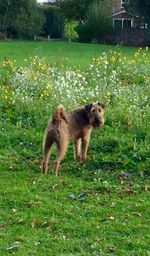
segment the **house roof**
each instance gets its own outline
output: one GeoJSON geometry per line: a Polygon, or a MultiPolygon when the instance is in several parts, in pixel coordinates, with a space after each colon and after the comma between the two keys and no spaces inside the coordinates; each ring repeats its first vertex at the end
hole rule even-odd
{"type": "Polygon", "coordinates": [[[137,16],[127,12],[124,10],[117,13],[115,13],[111,16],[114,18],[136,18],[137,16]]]}

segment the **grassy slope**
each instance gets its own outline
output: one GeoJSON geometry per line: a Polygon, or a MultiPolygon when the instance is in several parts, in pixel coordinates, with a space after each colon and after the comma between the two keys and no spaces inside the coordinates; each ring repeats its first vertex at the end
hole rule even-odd
{"type": "Polygon", "coordinates": [[[119,179],[117,175],[124,167],[114,167],[111,163],[112,156],[114,159],[113,147],[99,152],[99,146],[96,142],[98,136],[101,142],[106,131],[95,131],[92,137],[89,149],[87,162],[81,167],[74,163],[72,149],[71,145],[61,165],[60,175],[57,179],[52,176],[52,168],[50,168],[50,173],[46,176],[40,174],[39,163],[41,153],[41,145],[42,135],[36,129],[20,130],[12,127],[8,133],[10,144],[5,142],[4,149],[1,149],[1,154],[5,156],[5,162],[1,163],[1,168],[0,191],[1,196],[0,221],[0,245],[1,255],[10,255],[10,254],[26,256],[29,255],[118,255],[148,255],[148,243],[149,239],[148,228],[148,202],[147,177],[141,177],[139,173],[133,172],[131,176],[125,180],[119,179]],[[102,157],[110,157],[110,161],[103,161],[103,165],[100,164],[102,157]],[[81,201],[71,197],[81,195],[81,201]],[[18,144],[21,135],[22,146],[18,144]]]}
{"type": "MultiPolygon", "coordinates": [[[[2,61],[4,57],[5,57],[11,60],[16,60],[18,64],[23,65],[25,64],[24,59],[28,59],[33,56],[37,55],[42,57],[44,56],[48,59],[49,63],[55,63],[53,62],[62,63],[63,65],[64,61],[68,66],[78,65],[85,66],[85,67],[90,63],[91,59],[92,58],[100,55],[104,52],[107,51],[106,52],[110,49],[115,49],[116,47],[117,46],[100,45],[94,44],[90,44],[72,43],[56,41],[57,42],[32,42],[28,41],[26,42],[20,41],[22,42],[16,41],[9,41],[7,42],[0,42],[0,60],[2,61]]],[[[136,48],[132,47],[123,47],[121,48],[120,48],[123,54],[124,55],[130,58],[130,57],[136,50],[136,48]]]]}
{"type": "MultiPolygon", "coordinates": [[[[5,256],[13,255],[20,256],[34,255],[41,256],[66,255],[70,256],[91,255],[114,255],[122,256],[131,255],[148,256],[149,228],[148,217],[148,180],[147,176],[149,168],[147,163],[147,172],[140,173],[140,163],[138,159],[132,162],[132,158],[136,158],[133,148],[143,146],[142,139],[133,145],[132,135],[132,131],[114,128],[106,124],[102,131],[97,130],[93,132],[88,152],[88,159],[82,167],[74,163],[72,145],[70,145],[66,155],[61,165],[60,176],[55,179],[52,174],[52,166],[47,177],[41,174],[39,167],[42,155],[42,131],[45,125],[38,127],[31,127],[21,128],[3,120],[0,124],[1,137],[0,158],[0,255],[5,256]],[[123,179],[118,178],[119,171],[123,171],[131,173],[127,178],[123,179]],[[81,198],[74,197],[81,194],[81,198]]],[[[84,48],[84,53],[83,66],[94,52],[89,45],[79,45],[84,48]],[[85,49],[89,53],[85,54],[85,49]],[[88,51],[88,47],[92,53],[88,51]]],[[[68,51],[71,46],[77,54],[80,49],[76,50],[77,44],[71,44],[67,47],[67,43],[62,43],[61,50],[73,56],[72,50],[68,51]]],[[[17,43],[18,52],[24,48],[24,54],[30,56],[31,51],[24,42],[17,43]]],[[[39,42],[35,43],[26,42],[35,48],[35,45],[48,44],[39,42]]],[[[145,165],[146,171],[146,158],[143,151],[143,157],[141,152],[142,161],[145,165]]],[[[60,42],[55,43],[50,43],[55,47],[59,47],[60,42]]],[[[93,45],[94,50],[101,46],[93,45]]],[[[1,43],[6,46],[5,51],[6,53],[7,43],[1,43]]],[[[12,45],[17,45],[13,42],[8,42],[12,45]]],[[[74,64],[74,58],[69,61],[74,64]]],[[[54,159],[54,150],[52,153],[52,159],[54,159]]],[[[23,53],[20,53],[21,60],[23,53]]]]}

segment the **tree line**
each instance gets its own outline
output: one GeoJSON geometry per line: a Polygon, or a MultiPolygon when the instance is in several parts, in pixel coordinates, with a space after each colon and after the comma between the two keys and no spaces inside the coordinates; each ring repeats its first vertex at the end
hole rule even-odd
{"type": "MultiPolygon", "coordinates": [[[[49,5],[38,5],[36,0],[0,0],[0,38],[10,38],[33,39],[34,36],[48,36],[52,38],[61,38],[64,36],[71,40],[72,37],[78,37],[78,40],[82,42],[90,42],[94,37],[97,42],[103,41],[104,36],[108,33],[111,28],[112,24],[111,16],[114,0],[67,0],[56,0],[55,4],[49,5]]],[[[126,9],[132,13],[141,17],[149,26],[150,24],[150,0],[128,0],[126,5],[126,9]]]]}

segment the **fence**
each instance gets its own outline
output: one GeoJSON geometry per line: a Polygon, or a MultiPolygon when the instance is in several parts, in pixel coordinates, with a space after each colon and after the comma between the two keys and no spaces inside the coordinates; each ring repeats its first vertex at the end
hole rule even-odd
{"type": "Polygon", "coordinates": [[[114,29],[106,39],[106,41],[108,41],[115,44],[125,45],[134,46],[145,46],[150,45],[150,31],[147,29],[139,29],[129,28],[127,29],[114,29]]]}

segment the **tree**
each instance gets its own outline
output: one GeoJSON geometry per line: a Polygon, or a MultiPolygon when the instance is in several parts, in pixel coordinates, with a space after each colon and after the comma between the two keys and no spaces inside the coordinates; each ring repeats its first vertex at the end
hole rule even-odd
{"type": "Polygon", "coordinates": [[[104,37],[109,31],[112,26],[112,21],[111,17],[112,9],[112,0],[94,0],[92,4],[90,5],[89,10],[87,16],[87,21],[90,25],[91,28],[92,26],[93,33],[98,42],[99,43],[103,41],[104,37]]]}
{"type": "Polygon", "coordinates": [[[136,14],[141,17],[143,18],[144,22],[146,22],[150,27],[150,0],[128,0],[127,4],[126,5],[127,10],[132,12],[132,13],[136,14]]]}
{"type": "Polygon", "coordinates": [[[61,11],[57,6],[53,5],[54,6],[44,6],[42,7],[45,18],[45,21],[43,27],[43,33],[45,36],[49,36],[48,35],[52,38],[61,38],[63,33],[64,24],[64,20],[63,15],[61,11]]]}
{"type": "Polygon", "coordinates": [[[44,19],[41,13],[40,6],[39,8],[35,0],[4,0],[0,0],[0,31],[7,35],[5,36],[12,37],[31,37],[35,34],[40,34],[44,19]]]}
{"type": "Polygon", "coordinates": [[[60,0],[56,2],[59,2],[59,5],[62,10],[64,14],[66,19],[80,20],[84,20],[86,16],[87,9],[89,5],[91,2],[91,0],[60,0]]]}
{"type": "Polygon", "coordinates": [[[64,33],[64,37],[68,39],[68,40],[70,43],[72,39],[76,39],[78,36],[76,29],[76,28],[78,24],[78,22],[76,21],[71,20],[73,21],[67,21],[65,22],[64,33]]]}

